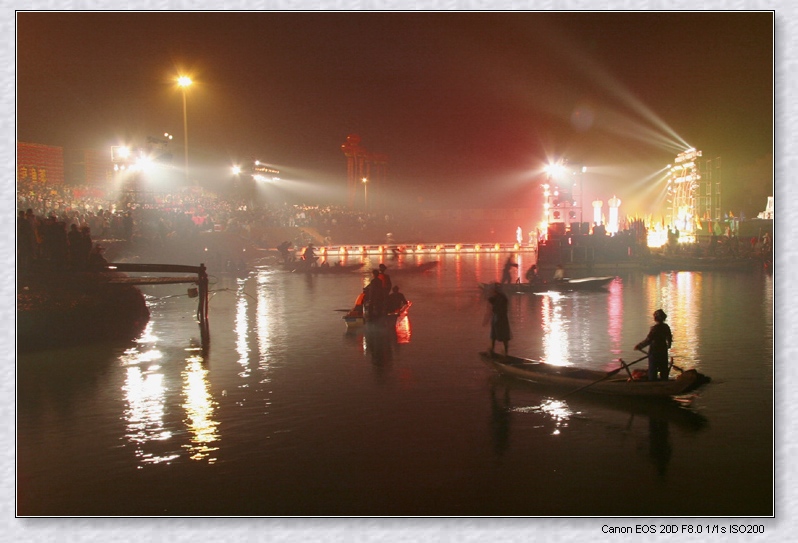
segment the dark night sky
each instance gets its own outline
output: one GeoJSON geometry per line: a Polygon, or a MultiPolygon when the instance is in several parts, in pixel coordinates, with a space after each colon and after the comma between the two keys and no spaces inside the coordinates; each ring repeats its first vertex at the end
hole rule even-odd
{"type": "Polygon", "coordinates": [[[343,191],[347,162],[339,148],[349,133],[360,134],[364,147],[390,156],[390,189],[429,199],[448,198],[452,204],[491,206],[526,204],[547,158],[560,157],[588,166],[586,197],[613,195],[645,207],[641,181],[673,160],[681,140],[723,160],[725,179],[736,183],[734,172],[773,154],[773,13],[623,12],[273,13],[264,12],[30,13],[17,16],[17,140],[70,147],[103,149],[124,140],[170,132],[182,146],[182,99],[172,80],[179,70],[190,72],[196,83],[188,92],[189,145],[193,163],[222,168],[250,156],[278,165],[285,177],[343,191]]]}

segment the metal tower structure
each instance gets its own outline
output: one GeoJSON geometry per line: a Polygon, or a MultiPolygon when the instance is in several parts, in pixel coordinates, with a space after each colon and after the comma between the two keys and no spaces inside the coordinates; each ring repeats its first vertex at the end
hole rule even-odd
{"type": "Polygon", "coordinates": [[[697,160],[701,155],[701,151],[691,148],[681,153],[677,156],[671,169],[668,181],[668,189],[669,217],[670,227],[674,227],[679,230],[681,236],[687,239],[695,235],[697,228],[698,215],[697,202],[699,183],[701,177],[697,160]]]}
{"type": "Polygon", "coordinates": [[[356,134],[350,134],[346,139],[345,143],[341,145],[341,150],[347,158],[347,178],[348,200],[349,207],[354,209],[359,189],[362,185],[364,192],[363,207],[366,211],[369,207],[368,194],[369,184],[372,188],[382,186],[387,178],[387,170],[388,158],[386,154],[372,153],[360,145],[362,139],[356,134]]]}

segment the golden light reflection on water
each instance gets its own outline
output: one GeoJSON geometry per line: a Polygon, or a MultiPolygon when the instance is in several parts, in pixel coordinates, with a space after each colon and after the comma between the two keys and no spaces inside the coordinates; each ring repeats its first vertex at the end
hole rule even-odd
{"type": "Polygon", "coordinates": [[[543,349],[545,362],[555,365],[569,365],[568,337],[565,320],[563,316],[562,295],[556,292],[550,292],[542,296],[541,311],[541,322],[543,334],[543,349]]]}
{"type": "MultiPolygon", "coordinates": [[[[181,454],[157,452],[157,449],[171,449],[166,443],[181,433],[170,427],[167,418],[167,412],[169,388],[163,366],[157,363],[165,355],[156,345],[157,336],[152,334],[152,320],[133,348],[126,350],[120,358],[121,363],[126,367],[125,382],[123,386],[124,397],[127,405],[123,414],[126,426],[125,439],[134,445],[135,454],[142,465],[157,464],[176,460],[181,454]]],[[[198,460],[207,458],[210,463],[216,460],[209,455],[219,447],[211,446],[220,440],[217,430],[218,422],[213,420],[215,405],[209,392],[208,371],[204,368],[202,356],[196,353],[202,349],[188,348],[190,354],[186,361],[186,366],[182,373],[183,382],[182,392],[184,399],[183,407],[187,415],[184,421],[191,443],[183,446],[189,451],[191,459],[198,460]]]]}
{"type": "Polygon", "coordinates": [[[249,344],[248,340],[249,330],[249,323],[247,314],[248,310],[248,304],[247,297],[243,295],[243,284],[239,286],[239,290],[236,305],[235,327],[234,328],[236,340],[236,351],[239,357],[238,362],[242,369],[238,376],[245,378],[251,374],[251,370],[249,366],[249,344]]]}
{"type": "Polygon", "coordinates": [[[512,408],[512,411],[520,413],[539,413],[544,415],[553,422],[551,435],[559,435],[563,429],[567,427],[570,419],[574,414],[565,401],[552,399],[548,399],[543,401],[540,405],[525,407],[518,407],[512,408]]]}
{"type": "MultiPolygon", "coordinates": [[[[166,401],[166,391],[164,385],[164,376],[161,365],[150,363],[163,357],[162,353],[155,348],[146,347],[147,341],[140,341],[139,345],[145,346],[147,350],[142,350],[138,347],[128,349],[121,358],[121,362],[127,367],[125,383],[123,389],[127,406],[123,415],[126,425],[125,438],[135,446],[135,453],[142,463],[158,463],[170,461],[179,455],[160,455],[144,450],[147,443],[167,440],[172,437],[172,433],[166,426],[164,420],[166,401]]],[[[142,337],[151,336],[151,330],[147,330],[142,337]]]]}
{"type": "Polygon", "coordinates": [[[281,329],[279,323],[274,317],[281,314],[283,310],[280,297],[272,286],[272,278],[270,273],[260,273],[257,279],[257,300],[255,312],[255,327],[258,349],[258,369],[261,375],[260,382],[265,383],[269,382],[270,359],[272,355],[271,350],[276,339],[275,336],[284,333],[281,329]]]}
{"type": "Polygon", "coordinates": [[[183,406],[187,416],[185,422],[190,435],[190,443],[182,446],[189,451],[191,460],[202,460],[207,458],[208,463],[214,463],[218,459],[210,455],[219,448],[213,445],[220,439],[217,429],[220,422],[214,420],[215,404],[209,391],[208,371],[203,364],[203,357],[193,356],[186,359],[186,367],[183,372],[183,391],[184,401],[183,406]]]}
{"type": "Polygon", "coordinates": [[[653,326],[653,312],[657,309],[662,308],[668,316],[666,321],[671,327],[673,334],[673,346],[669,354],[675,358],[675,364],[685,369],[692,368],[697,358],[700,339],[696,329],[701,321],[702,310],[700,301],[702,295],[703,277],[701,273],[687,272],[675,272],[655,275],[647,278],[648,295],[647,306],[649,318],[653,326]],[[679,361],[691,361],[686,367],[679,361]]]}

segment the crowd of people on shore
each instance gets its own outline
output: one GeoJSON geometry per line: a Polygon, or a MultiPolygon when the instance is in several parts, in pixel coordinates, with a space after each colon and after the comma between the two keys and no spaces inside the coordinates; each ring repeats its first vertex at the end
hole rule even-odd
{"type": "MultiPolygon", "coordinates": [[[[186,243],[202,232],[229,232],[244,241],[265,249],[274,247],[283,240],[268,240],[268,232],[276,228],[310,228],[326,243],[360,243],[372,237],[375,243],[384,241],[386,233],[396,231],[400,219],[391,216],[352,210],[343,206],[276,203],[264,203],[255,207],[194,188],[172,193],[132,193],[120,194],[86,186],[50,185],[21,180],[17,187],[18,235],[18,256],[22,267],[26,269],[33,264],[85,266],[90,258],[84,258],[86,239],[95,241],[88,254],[101,255],[103,240],[134,242],[143,246],[164,246],[168,240],[186,243]],[[78,243],[75,229],[85,238],[78,243]]],[[[308,238],[292,240],[298,245],[312,240],[308,238]]]]}

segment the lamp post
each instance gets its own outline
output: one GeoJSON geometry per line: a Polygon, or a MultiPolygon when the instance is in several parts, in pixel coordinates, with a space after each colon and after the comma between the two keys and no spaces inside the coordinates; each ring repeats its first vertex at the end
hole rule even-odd
{"type": "Polygon", "coordinates": [[[368,207],[367,188],[368,178],[363,176],[362,181],[363,185],[364,183],[364,208],[367,212],[368,207]]]}
{"type": "Polygon", "coordinates": [[[185,180],[188,185],[188,170],[189,166],[188,155],[188,142],[187,119],[186,88],[192,84],[191,78],[187,76],[180,76],[177,80],[182,92],[183,108],[184,140],[185,180]]]}

